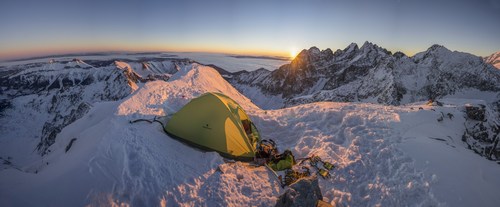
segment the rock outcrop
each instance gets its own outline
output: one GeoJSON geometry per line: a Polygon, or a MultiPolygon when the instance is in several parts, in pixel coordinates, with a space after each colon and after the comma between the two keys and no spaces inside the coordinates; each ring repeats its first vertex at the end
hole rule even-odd
{"type": "Polygon", "coordinates": [[[275,206],[278,207],[292,207],[313,206],[317,206],[318,202],[322,200],[323,198],[320,187],[319,186],[317,177],[306,177],[308,178],[303,178],[299,180],[295,183],[289,186],[289,188],[279,197],[277,202],[275,206]]]}
{"type": "Polygon", "coordinates": [[[500,160],[500,147],[498,143],[500,139],[500,125],[498,122],[498,117],[494,115],[497,114],[484,105],[480,104],[476,105],[466,105],[464,110],[466,115],[465,130],[462,136],[462,140],[467,144],[468,148],[472,150],[478,154],[492,160],[500,160]]]}

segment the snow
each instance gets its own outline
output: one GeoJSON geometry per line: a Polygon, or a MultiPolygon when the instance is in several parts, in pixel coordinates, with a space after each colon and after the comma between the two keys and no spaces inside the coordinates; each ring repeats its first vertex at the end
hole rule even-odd
{"type": "Polygon", "coordinates": [[[238,58],[232,57],[228,54],[206,53],[180,53],[168,53],[171,54],[177,55],[180,57],[188,58],[199,62],[203,64],[213,64],[218,66],[230,72],[235,72],[244,70],[249,71],[253,71],[262,68],[273,70],[278,69],[281,65],[291,62],[287,60],[270,59],[250,58],[238,58]]]}
{"type": "Polygon", "coordinates": [[[269,70],[274,70],[278,68],[282,65],[291,62],[286,60],[259,58],[235,58],[230,54],[212,53],[190,52],[169,52],[165,53],[163,52],[147,54],[137,53],[114,53],[104,53],[97,55],[90,54],[70,55],[51,58],[37,58],[28,60],[12,61],[8,61],[0,62],[0,66],[4,66],[8,67],[17,65],[21,65],[33,63],[46,63],[53,60],[58,61],[71,61],[75,58],[79,58],[85,60],[108,60],[112,59],[127,60],[127,59],[134,60],[140,60],[146,58],[156,58],[161,57],[181,59],[179,58],[187,58],[205,64],[213,64],[226,70],[231,72],[235,72],[244,70],[249,71],[253,71],[261,68],[265,68],[269,70]]]}
{"type": "Polygon", "coordinates": [[[278,109],[283,107],[284,105],[284,101],[282,97],[282,95],[272,95],[264,94],[259,88],[255,87],[250,87],[246,86],[238,87],[240,84],[235,83],[234,86],[239,88],[239,91],[244,94],[255,104],[260,108],[265,109],[278,109]]]}
{"type": "Polygon", "coordinates": [[[459,91],[454,94],[445,96],[445,98],[450,99],[462,99],[479,100],[486,101],[482,103],[483,105],[487,103],[492,103],[499,99],[500,97],[500,93],[496,92],[486,91],[482,91],[475,89],[466,89],[468,90],[463,90],[459,91]]]}
{"type": "Polygon", "coordinates": [[[500,191],[500,166],[467,150],[460,140],[463,128],[463,113],[460,106],[473,101],[464,99],[444,99],[445,107],[433,107],[421,102],[399,107],[365,103],[350,103],[320,102],[273,110],[262,110],[230,85],[212,68],[194,63],[183,67],[167,81],[155,81],[138,84],[139,88],[123,100],[96,103],[85,116],[64,128],[50,148],[51,153],[39,160],[16,169],[10,168],[0,170],[0,206],[33,206],[37,205],[58,206],[106,205],[159,206],[272,206],[283,191],[271,173],[264,167],[254,167],[242,162],[226,163],[216,152],[206,152],[193,148],[167,136],[158,124],[140,123],[130,124],[129,120],[159,116],[168,116],[177,111],[190,100],[206,92],[221,92],[231,97],[245,109],[255,123],[264,139],[275,139],[280,150],[291,149],[297,159],[315,154],[337,166],[332,172],[332,178],[319,180],[320,185],[325,201],[340,206],[494,206],[500,202],[498,195],[500,191]],[[455,114],[454,120],[435,121],[442,112],[455,114]],[[77,138],[69,151],[65,153],[65,149],[72,138],[77,138]],[[433,139],[442,137],[445,141],[433,139]]]}
{"type": "Polygon", "coordinates": [[[329,80],[330,79],[321,77],[316,83],[315,85],[308,90],[306,94],[312,94],[321,90],[329,80]]]}
{"type": "MultiPolygon", "coordinates": [[[[401,123],[394,127],[400,131],[402,140],[400,144],[402,150],[415,160],[416,166],[424,171],[425,177],[431,180],[435,196],[439,200],[444,201],[450,206],[494,206],[500,202],[498,195],[500,183],[498,176],[500,173],[500,166],[494,162],[487,160],[480,156],[472,153],[460,139],[463,132],[464,115],[462,111],[457,111],[457,107],[463,106],[467,103],[475,102],[474,100],[461,99],[443,99],[444,107],[434,107],[435,111],[431,111],[430,108],[417,112],[407,113],[401,116],[401,123]],[[455,114],[453,119],[445,118],[442,124],[436,121],[441,112],[445,114],[450,113],[455,114]],[[438,141],[436,138],[443,139],[438,141]]],[[[482,101],[476,102],[484,104],[482,101]]]]}
{"type": "Polygon", "coordinates": [[[493,65],[495,68],[500,69],[500,52],[496,52],[489,56],[484,58],[485,62],[493,65]]]}
{"type": "Polygon", "coordinates": [[[276,139],[277,143],[282,149],[291,148],[297,157],[305,157],[314,154],[318,155],[327,161],[333,162],[337,167],[334,171],[330,180],[320,180],[320,185],[325,200],[343,205],[362,206],[372,206],[376,205],[389,206],[424,205],[436,205],[437,203],[432,196],[428,182],[414,168],[411,160],[395,147],[389,126],[392,122],[399,122],[399,116],[389,111],[385,111],[386,107],[369,104],[361,104],[324,102],[298,106],[281,110],[269,111],[264,118],[266,124],[260,123],[261,119],[257,119],[257,125],[264,135],[276,139]],[[406,188],[409,182],[415,183],[413,188],[406,188]],[[275,130],[282,128],[286,130],[275,130]]]}
{"type": "Polygon", "coordinates": [[[80,68],[64,69],[64,64],[52,63],[30,68],[11,75],[9,78],[14,79],[24,79],[29,89],[15,90],[17,86],[13,85],[14,90],[10,88],[3,89],[4,93],[0,95],[0,100],[4,98],[11,102],[13,107],[9,107],[3,108],[5,117],[0,117],[0,156],[7,156],[15,154],[15,165],[25,166],[33,161],[32,157],[38,157],[35,148],[40,141],[42,136],[42,132],[48,122],[52,122],[56,125],[64,122],[64,118],[70,115],[75,115],[75,110],[82,104],[89,104],[97,100],[101,100],[107,98],[112,99],[129,94],[131,91],[126,83],[115,84],[116,82],[111,81],[119,78],[119,74],[114,70],[109,68],[98,68],[86,69],[80,68]],[[62,81],[65,80],[74,83],[78,80],[80,82],[86,79],[88,76],[94,80],[96,84],[84,85],[80,85],[72,87],[64,87],[62,81]],[[29,91],[31,87],[36,87],[37,83],[45,81],[49,84],[40,88],[35,88],[40,91],[38,93],[29,91]],[[52,91],[48,89],[54,82],[59,83],[52,91]]]}

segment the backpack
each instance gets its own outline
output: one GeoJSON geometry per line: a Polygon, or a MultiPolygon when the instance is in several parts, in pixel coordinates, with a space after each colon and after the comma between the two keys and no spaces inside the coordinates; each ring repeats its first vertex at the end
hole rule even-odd
{"type": "Polygon", "coordinates": [[[285,150],[282,154],[278,155],[272,159],[271,160],[268,164],[274,171],[281,171],[287,169],[291,169],[296,163],[294,156],[290,150],[285,150]]]}

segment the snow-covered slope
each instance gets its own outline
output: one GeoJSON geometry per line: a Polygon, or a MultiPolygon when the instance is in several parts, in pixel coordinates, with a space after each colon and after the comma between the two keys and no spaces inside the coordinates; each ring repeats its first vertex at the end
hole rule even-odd
{"type": "MultiPolygon", "coordinates": [[[[331,178],[319,181],[324,198],[327,202],[341,206],[436,206],[442,204],[453,206],[494,206],[500,202],[496,192],[500,192],[500,168],[498,164],[480,157],[465,148],[465,144],[460,141],[464,128],[463,104],[470,100],[454,99],[443,100],[444,106],[427,106],[423,102],[405,106],[386,106],[367,103],[346,103],[324,102],[314,103],[276,110],[261,110],[227,82],[212,68],[196,64],[182,66],[168,81],[152,81],[137,85],[136,91],[123,99],[94,103],[85,115],[62,129],[44,157],[32,163],[0,170],[0,205],[5,206],[28,206],[37,205],[60,206],[105,205],[158,206],[273,206],[277,198],[283,191],[271,173],[264,167],[253,167],[241,162],[225,163],[217,153],[197,150],[167,136],[158,124],[141,123],[129,124],[132,119],[169,115],[177,111],[192,98],[209,91],[222,92],[234,99],[248,112],[263,137],[276,140],[280,150],[291,149],[297,158],[316,154],[336,165],[331,178]],[[437,121],[442,113],[453,113],[455,118],[437,121]],[[74,140],[70,149],[65,148],[74,140]]],[[[8,160],[8,154],[3,154],[1,159],[8,160]]],[[[12,163],[17,162],[13,153],[12,163]]]]}
{"type": "Polygon", "coordinates": [[[22,165],[34,158],[38,157],[37,153],[30,153],[34,151],[45,155],[49,146],[55,142],[56,136],[63,128],[83,116],[91,108],[94,103],[104,101],[114,101],[124,98],[136,90],[141,82],[159,79],[165,80],[180,67],[191,64],[188,60],[174,60],[152,59],[139,62],[127,60],[127,62],[111,60],[86,62],[77,58],[70,60],[51,60],[47,62],[26,64],[9,66],[0,71],[0,130],[2,135],[0,139],[0,157],[22,150],[21,156],[16,157],[15,164],[22,165]],[[140,68],[141,64],[150,65],[147,72],[140,68]]]}
{"type": "Polygon", "coordinates": [[[329,49],[321,51],[315,47],[303,51],[289,64],[284,65],[277,70],[270,72],[256,71],[236,74],[228,80],[258,104],[261,98],[245,91],[260,90],[266,97],[281,97],[285,107],[306,103],[321,101],[333,101],[364,102],[396,105],[452,96],[460,95],[479,99],[500,100],[500,84],[500,71],[485,62],[479,57],[466,53],[451,51],[440,45],[434,45],[425,51],[409,57],[400,52],[392,53],[383,48],[369,42],[365,42],[360,49],[354,42],[343,50],[338,50],[334,53],[329,49]],[[482,93],[477,93],[478,89],[482,93]]]}
{"type": "Polygon", "coordinates": [[[485,62],[490,64],[497,68],[498,69],[500,69],[500,52],[496,52],[489,56],[484,58],[484,60],[485,62]]]}

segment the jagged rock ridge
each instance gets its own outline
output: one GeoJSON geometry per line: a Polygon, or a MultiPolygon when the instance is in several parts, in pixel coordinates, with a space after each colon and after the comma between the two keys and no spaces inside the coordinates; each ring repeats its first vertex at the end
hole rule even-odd
{"type": "MultiPolygon", "coordinates": [[[[242,91],[246,91],[245,87],[252,87],[272,96],[281,96],[286,106],[319,101],[366,102],[396,105],[439,98],[469,89],[484,91],[496,92],[500,91],[500,72],[485,62],[479,57],[466,53],[451,51],[440,45],[434,45],[427,50],[410,57],[400,52],[392,53],[383,48],[366,41],[360,48],[354,43],[343,50],[338,50],[333,53],[330,49],[321,51],[315,47],[303,51],[289,64],[284,65],[274,71],[264,71],[260,70],[235,74],[228,80],[235,85],[242,91]]],[[[497,99],[500,99],[497,92],[497,99]]]]}

